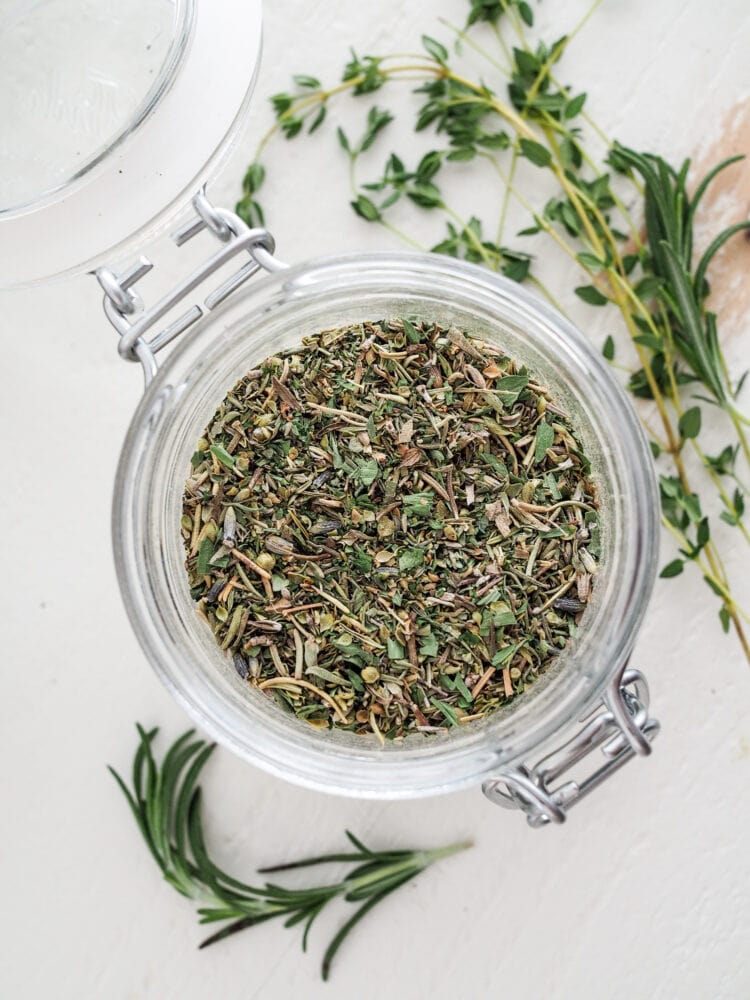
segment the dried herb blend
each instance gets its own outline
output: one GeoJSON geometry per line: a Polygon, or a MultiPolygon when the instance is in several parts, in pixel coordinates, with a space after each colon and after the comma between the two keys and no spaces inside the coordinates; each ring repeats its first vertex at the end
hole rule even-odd
{"type": "Polygon", "coordinates": [[[199,443],[185,491],[182,526],[192,594],[222,649],[232,656],[239,675],[314,726],[376,733],[381,739],[441,731],[488,715],[531,685],[570,638],[589,598],[598,552],[597,503],[587,460],[568,420],[530,373],[495,347],[452,329],[400,319],[324,331],[304,340],[299,350],[267,359],[230,390],[199,443]]]}

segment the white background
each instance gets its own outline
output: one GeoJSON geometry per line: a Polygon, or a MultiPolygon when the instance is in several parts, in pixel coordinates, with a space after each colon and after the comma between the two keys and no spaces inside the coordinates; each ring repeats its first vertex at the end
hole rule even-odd
{"type": "MultiPolygon", "coordinates": [[[[733,639],[720,635],[714,599],[694,574],[658,584],[633,661],[651,677],[653,707],[664,727],[653,758],[631,764],[574,813],[565,828],[529,831],[521,817],[494,808],[476,791],[410,803],[370,803],[320,796],[264,775],[222,751],[212,761],[204,780],[210,843],[228,868],[247,878],[259,864],[338,847],[345,826],[376,845],[434,845],[472,836],[476,848],[427,872],[372,913],[340,952],[330,984],[318,980],[318,960],[342,912],[323,915],[303,957],[297,933],[267,924],[202,953],[192,907],[161,882],[104,764],[128,767],[134,747],[133,720],[163,726],[164,743],[184,729],[187,721],[153,676],[129,629],[117,590],[108,536],[111,490],[118,450],[141,387],[139,372],[120,363],[92,278],[3,297],[0,390],[2,441],[2,671],[0,995],[4,1000],[174,1000],[321,997],[546,1000],[743,1000],[750,995],[750,853],[748,847],[750,756],[750,672],[733,639]]],[[[589,109],[606,129],[631,144],[680,157],[715,139],[722,115],[743,96],[750,36],[745,2],[610,0],[569,48],[561,75],[589,92],[589,109]]],[[[414,50],[424,29],[445,38],[436,16],[462,21],[466,7],[458,0],[380,0],[375,4],[281,1],[268,5],[264,60],[251,119],[213,194],[230,205],[256,140],[270,120],[265,99],[301,70],[335,80],[350,42],[363,51],[414,50]]],[[[346,206],[346,174],[329,130],[313,143],[271,145],[265,202],[282,256],[292,261],[345,249],[396,245],[387,232],[358,222],[346,206]]],[[[575,23],[584,8],[572,2],[543,5],[539,18],[545,37],[556,37],[575,23]]],[[[750,342],[741,322],[726,325],[728,355],[737,372],[750,342]]],[[[724,535],[730,570],[747,592],[747,555],[733,535],[724,535]]],[[[458,200],[496,203],[496,186],[469,174],[458,200]]],[[[597,338],[609,322],[585,309],[565,293],[564,304],[597,338]]],[[[556,289],[573,287],[564,270],[551,261],[544,266],[556,289]]],[[[394,146],[397,131],[381,145],[372,166],[394,146]]],[[[430,216],[411,223],[432,240],[430,216]]],[[[735,217],[745,217],[748,204],[733,204],[735,217]]]]}

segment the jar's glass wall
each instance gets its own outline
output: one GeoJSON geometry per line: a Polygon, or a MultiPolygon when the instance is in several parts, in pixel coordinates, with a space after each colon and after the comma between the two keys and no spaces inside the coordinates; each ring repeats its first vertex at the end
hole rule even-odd
{"type": "Polygon", "coordinates": [[[163,678],[188,708],[219,739],[266,768],[303,783],[344,793],[387,797],[426,794],[480,781],[499,765],[524,756],[584,711],[628,655],[653,581],[657,501],[646,444],[630,406],[595,353],[567,323],[513,285],[471,266],[415,255],[386,255],[336,260],[294,270],[247,291],[215,321],[193,335],[170,362],[137,415],[121,466],[115,515],[115,535],[124,595],[144,647],[163,678]],[[229,387],[262,358],[298,344],[302,336],[322,328],[404,314],[459,327],[496,343],[543,381],[580,431],[592,464],[602,506],[602,568],[579,634],[562,653],[553,668],[505,711],[443,736],[415,736],[384,748],[356,734],[320,732],[281,712],[273,702],[241,682],[195,610],[189,595],[179,528],[182,492],[195,442],[229,387]]]}

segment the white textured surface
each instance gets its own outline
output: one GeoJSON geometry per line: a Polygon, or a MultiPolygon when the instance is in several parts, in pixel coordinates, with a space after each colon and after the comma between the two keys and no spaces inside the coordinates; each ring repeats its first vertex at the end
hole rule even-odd
{"type": "MultiPolygon", "coordinates": [[[[131,635],[116,589],[109,539],[110,494],[118,448],[139,393],[139,374],[119,361],[91,278],[3,297],[0,399],[4,463],[0,784],[2,788],[0,997],[10,1000],[195,1000],[210,997],[277,1000],[295,997],[498,998],[513,1000],[745,1000],[749,994],[750,860],[746,832],[750,817],[750,674],[731,639],[721,638],[713,601],[695,575],[658,585],[635,659],[648,672],[663,731],[651,761],[633,763],[573,814],[566,828],[533,832],[516,816],[491,808],[478,791],[408,804],[379,804],[328,798],[288,786],[220,752],[206,775],[210,840],[229,868],[249,874],[256,864],[336,845],[345,825],[378,844],[435,843],[473,835],[476,849],[429,872],[374,912],[344,948],[327,987],[317,980],[317,959],[335,918],[324,916],[304,957],[296,933],[266,924],[202,954],[194,949],[200,934],[189,906],[160,881],[103,764],[129,765],[134,742],[133,719],[160,724],[171,738],[186,721],[152,674],[131,635]]],[[[587,87],[596,119],[628,142],[678,154],[691,152],[744,86],[749,25],[743,0],[719,3],[614,0],[602,7],[571,49],[562,75],[587,87]]],[[[365,5],[333,0],[305,5],[280,0],[267,11],[265,59],[254,118],[215,191],[231,203],[246,159],[268,117],[261,99],[285,85],[291,70],[333,76],[350,41],[363,50],[409,49],[438,12],[459,21],[465,8],[461,0],[415,0],[406,11],[398,0],[365,5]]],[[[264,193],[280,249],[292,260],[337,250],[387,245],[387,235],[357,222],[343,203],[345,178],[327,138],[314,145],[274,147],[273,163],[285,161],[264,193]]],[[[580,4],[542,7],[546,35],[559,35],[575,21],[580,4]]],[[[734,576],[747,579],[746,554],[737,545],[731,554],[734,576]]],[[[747,347],[738,332],[728,349],[738,365],[747,347]]]]}

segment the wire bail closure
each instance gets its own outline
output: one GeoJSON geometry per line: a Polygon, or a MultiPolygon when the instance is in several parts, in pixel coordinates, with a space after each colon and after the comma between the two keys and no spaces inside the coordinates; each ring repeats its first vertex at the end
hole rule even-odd
{"type": "Polygon", "coordinates": [[[533,766],[523,764],[501,769],[498,774],[483,783],[483,793],[494,803],[510,809],[521,809],[526,815],[528,824],[534,828],[565,822],[568,810],[635,756],[648,756],[651,752],[651,744],[660,730],[660,723],[649,716],[649,691],[644,675],[626,664],[610,684],[602,699],[602,704],[582,720],[581,727],[568,741],[533,766]],[[597,749],[601,749],[605,760],[584,780],[568,780],[553,788],[554,782],[597,749]]]}
{"type": "Polygon", "coordinates": [[[140,256],[134,264],[119,274],[106,267],[98,268],[94,273],[104,293],[103,306],[105,314],[120,336],[118,350],[124,360],[141,362],[147,387],[155,376],[158,368],[155,355],[190,327],[208,311],[212,310],[261,269],[271,273],[283,270],[288,266],[274,256],[275,242],[268,229],[248,227],[238,215],[213,205],[202,188],[191,200],[195,215],[171,236],[177,247],[181,246],[206,229],[223,245],[212,256],[152,306],[147,309],[134,286],[155,266],[146,256],[140,256]],[[247,252],[250,259],[199,304],[195,303],[176,319],[147,339],[146,335],[168,313],[206,279],[234,257],[247,252]]]}

